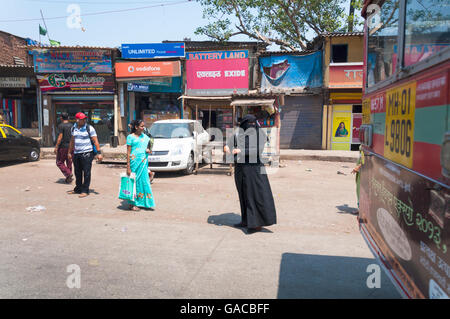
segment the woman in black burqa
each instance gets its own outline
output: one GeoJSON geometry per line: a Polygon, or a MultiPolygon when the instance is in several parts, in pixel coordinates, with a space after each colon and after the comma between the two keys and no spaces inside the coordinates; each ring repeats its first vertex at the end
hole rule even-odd
{"type": "Polygon", "coordinates": [[[276,224],[276,211],[273,196],[264,165],[261,160],[262,154],[267,138],[266,134],[261,130],[255,116],[251,115],[247,115],[240,121],[240,125],[241,130],[230,138],[224,149],[226,153],[234,155],[235,169],[235,182],[239,196],[242,220],[236,227],[247,227],[250,232],[260,231],[263,226],[268,226],[276,224]]]}

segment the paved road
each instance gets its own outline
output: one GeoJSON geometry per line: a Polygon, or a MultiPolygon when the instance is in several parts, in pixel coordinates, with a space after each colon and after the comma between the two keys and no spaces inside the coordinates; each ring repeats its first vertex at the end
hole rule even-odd
{"type": "Polygon", "coordinates": [[[250,234],[230,226],[240,221],[239,205],[233,179],[220,171],[203,170],[196,176],[182,176],[175,174],[158,174],[153,188],[157,205],[156,211],[129,212],[117,198],[119,175],[125,168],[102,164],[94,164],[91,196],[81,199],[65,194],[72,187],[63,183],[62,177],[53,160],[42,160],[36,163],[9,164],[0,166],[0,257],[0,298],[400,298],[383,272],[380,290],[366,287],[367,266],[376,262],[359,233],[355,216],[351,214],[356,204],[354,177],[350,174],[352,163],[292,161],[270,177],[278,214],[278,223],[262,232],[250,234]],[[81,288],[69,289],[66,284],[69,265],[79,265],[81,273],[81,288]],[[47,209],[40,212],[27,212],[26,207],[41,205],[47,209]],[[348,175],[337,174],[339,170],[348,175]]]}

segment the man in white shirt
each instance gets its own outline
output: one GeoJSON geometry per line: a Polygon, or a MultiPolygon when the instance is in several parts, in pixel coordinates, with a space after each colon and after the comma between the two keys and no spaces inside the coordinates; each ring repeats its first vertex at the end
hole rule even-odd
{"type": "Polygon", "coordinates": [[[70,194],[79,194],[80,199],[89,195],[89,189],[91,178],[91,174],[92,162],[95,156],[99,162],[103,160],[96,132],[94,128],[86,123],[86,114],[80,112],[75,115],[77,121],[72,130],[72,136],[69,147],[69,152],[68,156],[71,160],[73,150],[74,155],[73,161],[75,172],[76,182],[76,186],[73,191],[67,192],[70,194]],[[96,151],[97,155],[94,155],[94,145],[96,151]]]}

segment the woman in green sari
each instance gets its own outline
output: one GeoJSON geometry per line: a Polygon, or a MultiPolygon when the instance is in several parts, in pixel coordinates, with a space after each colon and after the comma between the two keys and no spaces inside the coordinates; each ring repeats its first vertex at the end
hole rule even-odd
{"type": "Polygon", "coordinates": [[[348,131],[345,127],[345,123],[344,122],[340,122],[339,126],[336,131],[335,136],[336,137],[347,137],[348,135],[348,131]]]}
{"type": "Polygon", "coordinates": [[[139,211],[139,207],[148,208],[154,208],[155,204],[149,178],[148,169],[148,154],[150,153],[149,144],[150,139],[147,135],[143,133],[145,126],[144,122],[141,120],[136,120],[131,123],[131,134],[128,135],[127,140],[127,175],[130,176],[132,172],[136,174],[136,196],[134,200],[129,202],[130,206],[130,210],[139,211]]]}

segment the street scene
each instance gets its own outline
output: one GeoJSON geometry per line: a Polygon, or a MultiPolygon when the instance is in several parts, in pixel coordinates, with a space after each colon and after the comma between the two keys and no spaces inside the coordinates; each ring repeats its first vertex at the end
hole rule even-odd
{"type": "MultiPolygon", "coordinates": [[[[19,0],[2,3],[0,14],[0,278],[0,299],[176,299],[180,300],[293,299],[448,299],[450,295],[450,79],[450,5],[440,0],[380,0],[292,1],[288,0],[78,1],[19,0]]],[[[200,314],[208,305],[177,306],[178,314],[200,314]]],[[[248,304],[248,311],[236,305],[243,314],[265,313],[268,304],[248,304]]]]}

